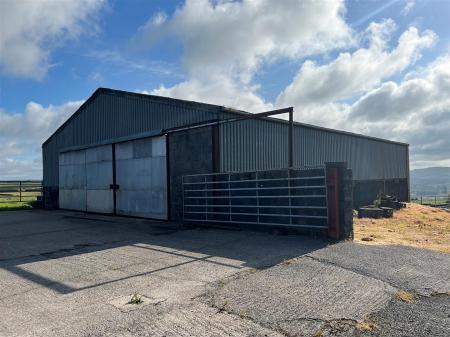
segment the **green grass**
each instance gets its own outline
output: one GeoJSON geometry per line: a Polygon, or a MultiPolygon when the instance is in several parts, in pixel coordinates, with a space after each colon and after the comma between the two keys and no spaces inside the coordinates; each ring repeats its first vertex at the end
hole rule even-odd
{"type": "Polygon", "coordinates": [[[26,202],[1,202],[0,205],[0,212],[3,211],[22,210],[27,209],[31,209],[37,207],[37,205],[35,201],[28,201],[26,202]]]}
{"type": "Polygon", "coordinates": [[[132,297],[130,301],[129,300],[129,304],[137,304],[135,305],[143,303],[142,295],[140,295],[136,293],[132,296],[132,297]]]}

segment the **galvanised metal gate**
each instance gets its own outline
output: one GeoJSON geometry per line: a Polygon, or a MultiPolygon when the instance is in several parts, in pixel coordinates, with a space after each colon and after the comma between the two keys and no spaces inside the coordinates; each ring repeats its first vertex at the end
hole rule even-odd
{"type": "Polygon", "coordinates": [[[246,224],[255,225],[280,226],[324,230],[328,228],[327,180],[325,167],[315,167],[313,168],[296,168],[260,171],[238,172],[189,175],[183,176],[183,222],[188,223],[246,224]]]}

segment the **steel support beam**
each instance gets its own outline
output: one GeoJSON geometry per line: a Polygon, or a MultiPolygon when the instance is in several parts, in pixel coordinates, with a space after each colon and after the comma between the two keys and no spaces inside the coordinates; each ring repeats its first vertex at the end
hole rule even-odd
{"type": "Polygon", "coordinates": [[[293,167],[293,108],[289,108],[289,122],[288,141],[288,167],[291,168],[293,167]]]}
{"type": "Polygon", "coordinates": [[[289,113],[291,121],[293,110],[293,106],[288,108],[279,109],[253,114],[244,115],[241,117],[233,118],[221,120],[212,120],[185,126],[176,128],[166,129],[161,133],[171,133],[184,131],[194,129],[213,126],[229,123],[242,121],[250,119],[256,119],[280,114],[289,113]]]}
{"type": "Polygon", "coordinates": [[[221,120],[211,120],[203,122],[193,124],[181,127],[166,129],[161,132],[167,134],[201,128],[208,127],[215,127],[219,125],[228,123],[244,121],[245,120],[262,118],[271,116],[276,115],[288,113],[289,114],[288,137],[288,167],[290,168],[294,166],[293,159],[293,124],[294,126],[293,117],[293,107],[289,107],[280,109],[267,111],[259,113],[245,115],[241,117],[227,119],[221,120]]]}

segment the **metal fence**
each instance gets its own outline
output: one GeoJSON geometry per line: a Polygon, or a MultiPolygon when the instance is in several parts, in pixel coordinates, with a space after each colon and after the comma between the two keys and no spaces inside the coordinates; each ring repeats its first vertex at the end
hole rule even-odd
{"type": "Polygon", "coordinates": [[[325,167],[317,168],[300,168],[260,171],[238,172],[192,175],[183,176],[183,221],[191,223],[243,224],[277,226],[317,229],[326,229],[328,224],[327,189],[325,167]]]}
{"type": "Polygon", "coordinates": [[[36,181],[29,180],[25,181],[0,181],[0,203],[28,202],[36,200],[42,196],[42,181],[36,181]]]}
{"type": "Polygon", "coordinates": [[[450,208],[450,195],[438,195],[434,196],[415,196],[411,198],[412,202],[418,203],[424,205],[450,208]]]}

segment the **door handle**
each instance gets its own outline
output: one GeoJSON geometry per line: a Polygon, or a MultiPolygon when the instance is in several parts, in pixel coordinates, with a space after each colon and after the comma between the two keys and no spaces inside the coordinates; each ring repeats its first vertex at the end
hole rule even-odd
{"type": "Polygon", "coordinates": [[[118,190],[119,189],[119,185],[117,184],[110,184],[110,189],[114,190],[118,190]]]}

